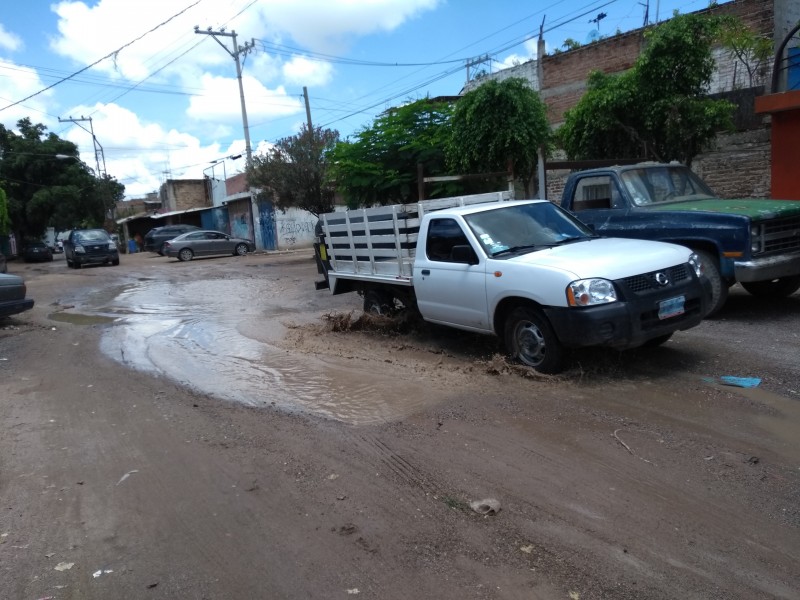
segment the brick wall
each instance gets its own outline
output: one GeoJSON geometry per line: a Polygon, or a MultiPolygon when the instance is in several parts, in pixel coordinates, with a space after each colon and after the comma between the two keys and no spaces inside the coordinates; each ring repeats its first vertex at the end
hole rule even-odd
{"type": "MultiPolygon", "coordinates": [[[[577,103],[585,91],[588,74],[595,69],[608,74],[622,72],[632,67],[644,42],[642,29],[592,43],[570,51],[541,57],[542,81],[529,79],[548,107],[548,116],[551,126],[556,127],[563,122],[564,112],[577,103]]],[[[692,165],[722,197],[747,196],[769,197],[771,160],[769,128],[768,120],[750,119],[751,132],[718,135],[714,150],[697,157],[692,165]]],[[[800,0],[735,0],[727,3],[707,8],[696,12],[709,14],[738,16],[751,28],[766,35],[775,35],[775,46],[781,41],[790,27],[800,19],[800,0]]],[[[719,47],[713,51],[718,66],[711,82],[709,93],[724,92],[751,86],[747,69],[719,47]]],[[[547,175],[547,198],[559,201],[568,171],[549,171],[547,175]]],[[[520,77],[537,72],[538,60],[533,60],[519,66],[502,71],[503,78],[520,77]]],[[[757,85],[770,81],[772,64],[768,63],[753,83],[757,85]]],[[[490,75],[480,81],[485,81],[498,75],[490,75]]]]}
{"type": "Polygon", "coordinates": [[[211,206],[210,200],[208,196],[205,180],[199,179],[192,179],[190,180],[168,180],[162,185],[159,193],[164,210],[168,212],[211,206]]]}

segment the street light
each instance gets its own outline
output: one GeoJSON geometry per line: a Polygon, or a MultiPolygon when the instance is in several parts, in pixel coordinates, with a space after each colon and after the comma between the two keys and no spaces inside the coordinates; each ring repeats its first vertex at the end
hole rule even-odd
{"type": "Polygon", "coordinates": [[[62,154],[55,154],[54,156],[56,159],[63,160],[73,159],[79,163],[87,169],[92,172],[96,178],[96,173],[95,169],[94,169],[84,162],[77,156],[62,154]]]}

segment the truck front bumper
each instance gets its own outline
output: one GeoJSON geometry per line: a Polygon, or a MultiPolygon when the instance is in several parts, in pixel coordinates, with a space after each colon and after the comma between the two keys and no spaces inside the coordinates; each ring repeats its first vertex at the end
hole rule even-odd
{"type": "Polygon", "coordinates": [[[593,346],[604,346],[622,349],[640,346],[650,340],[698,325],[710,309],[711,283],[703,276],[699,283],[670,289],[670,297],[684,295],[684,310],[682,314],[662,319],[658,318],[658,304],[665,296],[644,296],[597,306],[581,308],[548,307],[545,312],[557,336],[565,347],[573,348],[593,346]]]}
{"type": "Polygon", "coordinates": [[[734,261],[734,268],[735,277],[738,282],[746,282],[768,281],[784,277],[800,275],[800,253],[792,253],[794,254],[780,256],[759,258],[747,261],[734,261]]]}

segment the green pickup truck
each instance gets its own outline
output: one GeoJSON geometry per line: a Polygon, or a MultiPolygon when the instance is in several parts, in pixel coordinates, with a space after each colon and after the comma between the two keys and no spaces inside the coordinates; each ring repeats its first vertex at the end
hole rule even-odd
{"type": "Polygon", "coordinates": [[[721,199],[690,169],[678,163],[641,163],[635,165],[607,167],[575,172],[568,176],[560,204],[602,235],[612,237],[624,237],[671,242],[689,247],[700,257],[713,292],[710,314],[720,311],[727,298],[729,287],[738,282],[752,295],[788,296],[800,289],[800,200],[721,199]]]}

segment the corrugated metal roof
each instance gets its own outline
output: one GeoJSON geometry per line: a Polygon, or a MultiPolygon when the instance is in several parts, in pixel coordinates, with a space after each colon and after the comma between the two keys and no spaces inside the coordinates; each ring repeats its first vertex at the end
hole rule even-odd
{"type": "Polygon", "coordinates": [[[219,207],[199,207],[189,209],[159,213],[141,213],[123,218],[116,221],[117,224],[122,224],[137,219],[149,218],[155,220],[176,215],[198,212],[207,210],[211,210],[219,207]]]}

